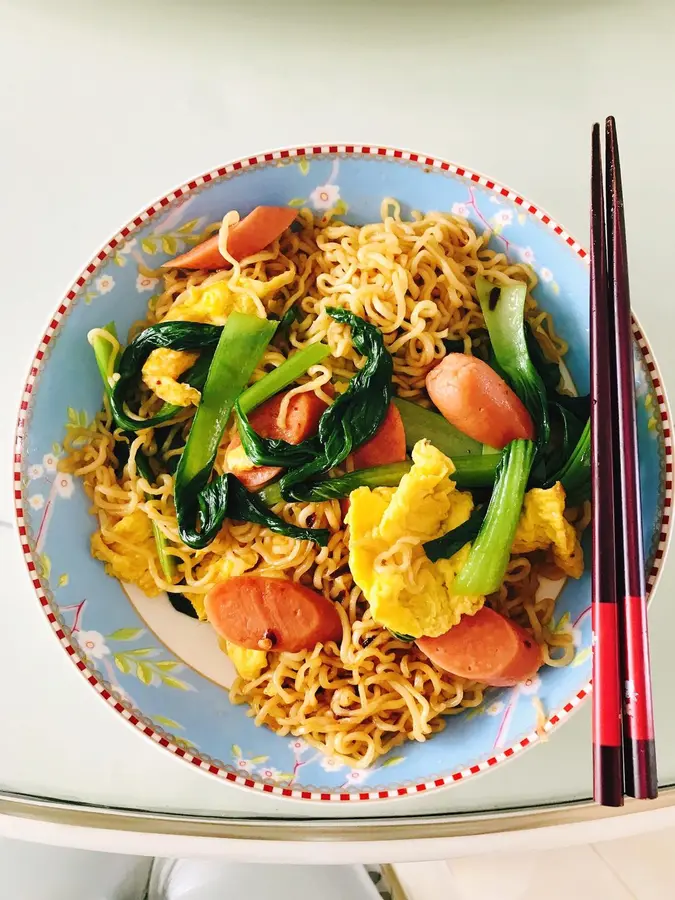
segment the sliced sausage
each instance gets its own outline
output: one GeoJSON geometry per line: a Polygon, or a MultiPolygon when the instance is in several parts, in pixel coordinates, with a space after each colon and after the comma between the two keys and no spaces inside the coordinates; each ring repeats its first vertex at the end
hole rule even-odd
{"type": "Polygon", "coordinates": [[[458,353],[450,353],[427,375],[426,386],[431,400],[446,419],[463,433],[491,447],[501,449],[513,440],[520,438],[535,439],[535,430],[531,417],[522,402],[500,376],[486,363],[478,358],[458,353]]]}
{"type": "MultiPolygon", "coordinates": [[[[290,226],[297,216],[297,210],[287,207],[258,206],[250,214],[228,230],[227,248],[232,257],[239,261],[266,248],[290,226]]],[[[202,243],[173,259],[163,264],[163,268],[172,268],[214,270],[229,268],[231,264],[221,254],[218,248],[219,238],[217,233],[202,243]]]]}
{"type": "Polygon", "coordinates": [[[492,686],[513,686],[532,677],[542,665],[543,661],[540,647],[529,633],[519,625],[487,607],[483,608],[473,616],[464,615],[458,624],[442,635],[434,638],[424,637],[417,640],[417,645],[438,667],[455,675],[492,686]]]}
{"type": "Polygon", "coordinates": [[[342,640],[342,625],[334,604],[321,594],[292,581],[253,575],[244,575],[231,578],[215,586],[206,596],[205,609],[208,620],[220,636],[233,643],[249,649],[296,652],[312,648],[318,643],[342,640]]]}

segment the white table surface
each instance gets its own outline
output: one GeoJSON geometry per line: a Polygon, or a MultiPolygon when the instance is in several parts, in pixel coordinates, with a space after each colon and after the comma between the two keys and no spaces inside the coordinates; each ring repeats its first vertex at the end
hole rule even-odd
{"type": "MultiPolygon", "coordinates": [[[[673,2],[468,0],[464,3],[386,0],[263,2],[140,0],[0,0],[0,257],[3,275],[0,301],[0,550],[4,628],[0,634],[0,789],[134,808],[251,816],[320,814],[309,805],[263,797],[219,783],[167,754],[126,725],[91,690],[53,638],[30,587],[11,527],[11,437],[20,388],[41,331],[74,274],[124,221],[178,183],[236,157],[279,146],[330,141],[367,142],[414,148],[482,170],[540,204],[584,242],[587,234],[590,123],[611,113],[618,117],[627,207],[634,307],[645,328],[668,386],[675,383],[673,344],[672,219],[675,214],[672,99],[675,8],[673,2]]],[[[488,775],[450,789],[394,803],[349,805],[349,815],[487,810],[587,797],[590,791],[589,708],[583,709],[546,744],[488,775]]],[[[671,688],[675,556],[667,562],[651,617],[661,783],[675,782],[675,730],[671,688]]],[[[347,814],[340,804],[319,810],[323,816],[347,814]]]]}

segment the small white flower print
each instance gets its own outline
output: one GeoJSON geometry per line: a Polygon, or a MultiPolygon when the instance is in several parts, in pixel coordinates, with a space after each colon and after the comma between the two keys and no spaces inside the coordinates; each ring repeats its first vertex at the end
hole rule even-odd
{"type": "Polygon", "coordinates": [[[241,757],[233,759],[233,765],[236,770],[241,774],[250,774],[254,772],[256,768],[252,761],[241,757]]]}
{"type": "Polygon", "coordinates": [[[32,509],[37,510],[41,509],[44,505],[44,498],[42,494],[34,494],[28,498],[28,502],[32,509]]]}
{"type": "Polygon", "coordinates": [[[103,275],[95,280],[95,287],[99,294],[106,294],[114,288],[115,284],[114,279],[109,275],[103,275]]]}
{"type": "Polygon", "coordinates": [[[139,293],[153,290],[158,283],[158,279],[139,273],[136,282],[136,288],[139,293]]]}
{"type": "Polygon", "coordinates": [[[491,194],[489,198],[490,202],[496,205],[502,205],[502,201],[499,197],[494,194],[491,194]]]}
{"type": "Polygon", "coordinates": [[[355,770],[351,770],[347,776],[346,782],[356,784],[364,782],[372,770],[367,769],[359,770],[353,769],[355,770]]]}
{"type": "Polygon", "coordinates": [[[487,715],[492,716],[496,716],[500,714],[504,709],[505,705],[503,701],[495,701],[486,707],[486,711],[487,715]]]}
{"type": "Polygon", "coordinates": [[[71,475],[67,473],[60,473],[56,475],[55,483],[56,491],[60,497],[68,499],[73,494],[74,488],[74,483],[71,475]]]}
{"type": "Polygon", "coordinates": [[[513,220],[513,212],[507,209],[503,209],[498,212],[492,217],[492,221],[494,225],[503,227],[511,224],[513,220]]]}
{"type": "Polygon", "coordinates": [[[106,643],[102,633],[95,631],[80,631],[78,635],[78,642],[83,653],[90,657],[97,659],[101,659],[110,654],[110,650],[106,643]]]}
{"type": "Polygon", "coordinates": [[[462,203],[454,203],[451,209],[452,214],[464,218],[468,218],[470,214],[469,208],[466,204],[462,203]]]}
{"type": "Polygon", "coordinates": [[[337,185],[329,184],[317,186],[311,193],[309,198],[315,210],[327,210],[335,206],[340,197],[340,190],[337,185]]]}
{"type": "Polygon", "coordinates": [[[43,458],[43,464],[45,471],[51,473],[56,471],[57,465],[57,457],[52,454],[46,454],[43,458]]]}
{"type": "Polygon", "coordinates": [[[541,681],[540,676],[536,675],[523,682],[520,686],[521,693],[528,695],[535,695],[539,692],[541,685],[541,681]]]}
{"type": "Polygon", "coordinates": [[[304,741],[296,738],[289,743],[289,746],[293,752],[296,757],[298,757],[302,755],[309,749],[309,745],[304,741]]]}
{"type": "Polygon", "coordinates": [[[542,281],[547,283],[553,281],[553,274],[550,269],[545,267],[541,267],[539,271],[539,276],[542,281]]]}
{"type": "Polygon", "coordinates": [[[28,475],[30,480],[36,480],[41,478],[44,474],[44,468],[41,464],[31,465],[28,469],[28,475]]]}
{"type": "Polygon", "coordinates": [[[338,771],[343,768],[344,768],[344,764],[334,757],[324,756],[321,761],[321,767],[326,771],[338,771]]]}
{"type": "Polygon", "coordinates": [[[581,628],[573,628],[571,633],[573,637],[573,644],[576,649],[579,649],[583,644],[583,636],[581,628]]]}
{"type": "Polygon", "coordinates": [[[519,250],[519,254],[521,258],[525,263],[529,265],[533,265],[535,261],[535,257],[534,252],[531,247],[521,247],[519,250]]]}
{"type": "Polygon", "coordinates": [[[138,241],[134,238],[125,242],[122,247],[119,248],[119,252],[125,255],[129,255],[133,251],[138,241]]]}
{"type": "Polygon", "coordinates": [[[268,767],[263,768],[259,769],[258,774],[263,780],[270,781],[274,781],[278,779],[281,774],[276,768],[268,767]]]}

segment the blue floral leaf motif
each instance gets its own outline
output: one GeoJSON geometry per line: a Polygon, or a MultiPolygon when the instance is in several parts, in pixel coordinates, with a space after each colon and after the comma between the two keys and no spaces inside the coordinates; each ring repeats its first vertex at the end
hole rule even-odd
{"type": "Polygon", "coordinates": [[[310,162],[303,156],[298,163],[298,168],[301,174],[305,176],[309,173],[310,169],[310,162]]]}
{"type": "Polygon", "coordinates": [[[296,197],[289,200],[287,205],[295,208],[299,208],[303,206],[307,203],[306,199],[300,197],[296,197]]]}
{"type": "Polygon", "coordinates": [[[129,650],[125,652],[127,656],[152,658],[160,654],[161,650],[158,648],[135,648],[129,650]]]}
{"type": "Polygon", "coordinates": [[[237,758],[241,758],[242,756],[242,751],[241,749],[238,745],[234,744],[231,746],[232,755],[237,758]]]}
{"type": "Polygon", "coordinates": [[[394,766],[399,764],[405,760],[405,756],[399,756],[395,757],[391,757],[386,760],[381,764],[380,768],[384,768],[394,766]]]}

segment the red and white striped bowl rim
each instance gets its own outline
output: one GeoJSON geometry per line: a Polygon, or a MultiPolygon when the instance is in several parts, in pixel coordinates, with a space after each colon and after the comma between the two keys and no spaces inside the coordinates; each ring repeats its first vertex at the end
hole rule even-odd
{"type": "MultiPolygon", "coordinates": [[[[21,488],[22,449],[33,388],[48,345],[58,329],[62,318],[85,284],[122,242],[177,199],[211,182],[252,167],[294,158],[332,155],[384,157],[445,172],[483,186],[509,200],[540,221],[558,236],[581,259],[589,263],[588,252],[561,226],[544,211],[509,188],[477,172],[444,160],[415,152],[371,145],[343,144],[325,144],[276,150],[234,161],[183,184],[142,211],[107,242],[74,281],[49,323],[37,349],[23,391],[17,423],[14,458],[14,488],[15,510],[22,551],[34,589],[50,624],[60,642],[77,667],[102,698],[129,723],[156,743],[199,769],[236,785],[274,796],[305,800],[350,802],[399,798],[454,784],[486,771],[537,743],[543,734],[549,733],[570,715],[591,692],[590,681],[560,709],[553,713],[539,731],[534,731],[509,747],[469,767],[430,781],[382,790],[355,792],[322,792],[280,787],[241,776],[192,754],[175,744],[117,701],[81,658],[58,622],[41,584],[35,561],[28,543],[21,488]]],[[[661,378],[647,341],[638,322],[633,318],[633,334],[651,377],[659,407],[665,456],[665,482],[663,486],[663,511],[653,563],[647,578],[648,595],[652,594],[661,570],[669,539],[673,484],[673,459],[670,417],[661,378]]]]}

